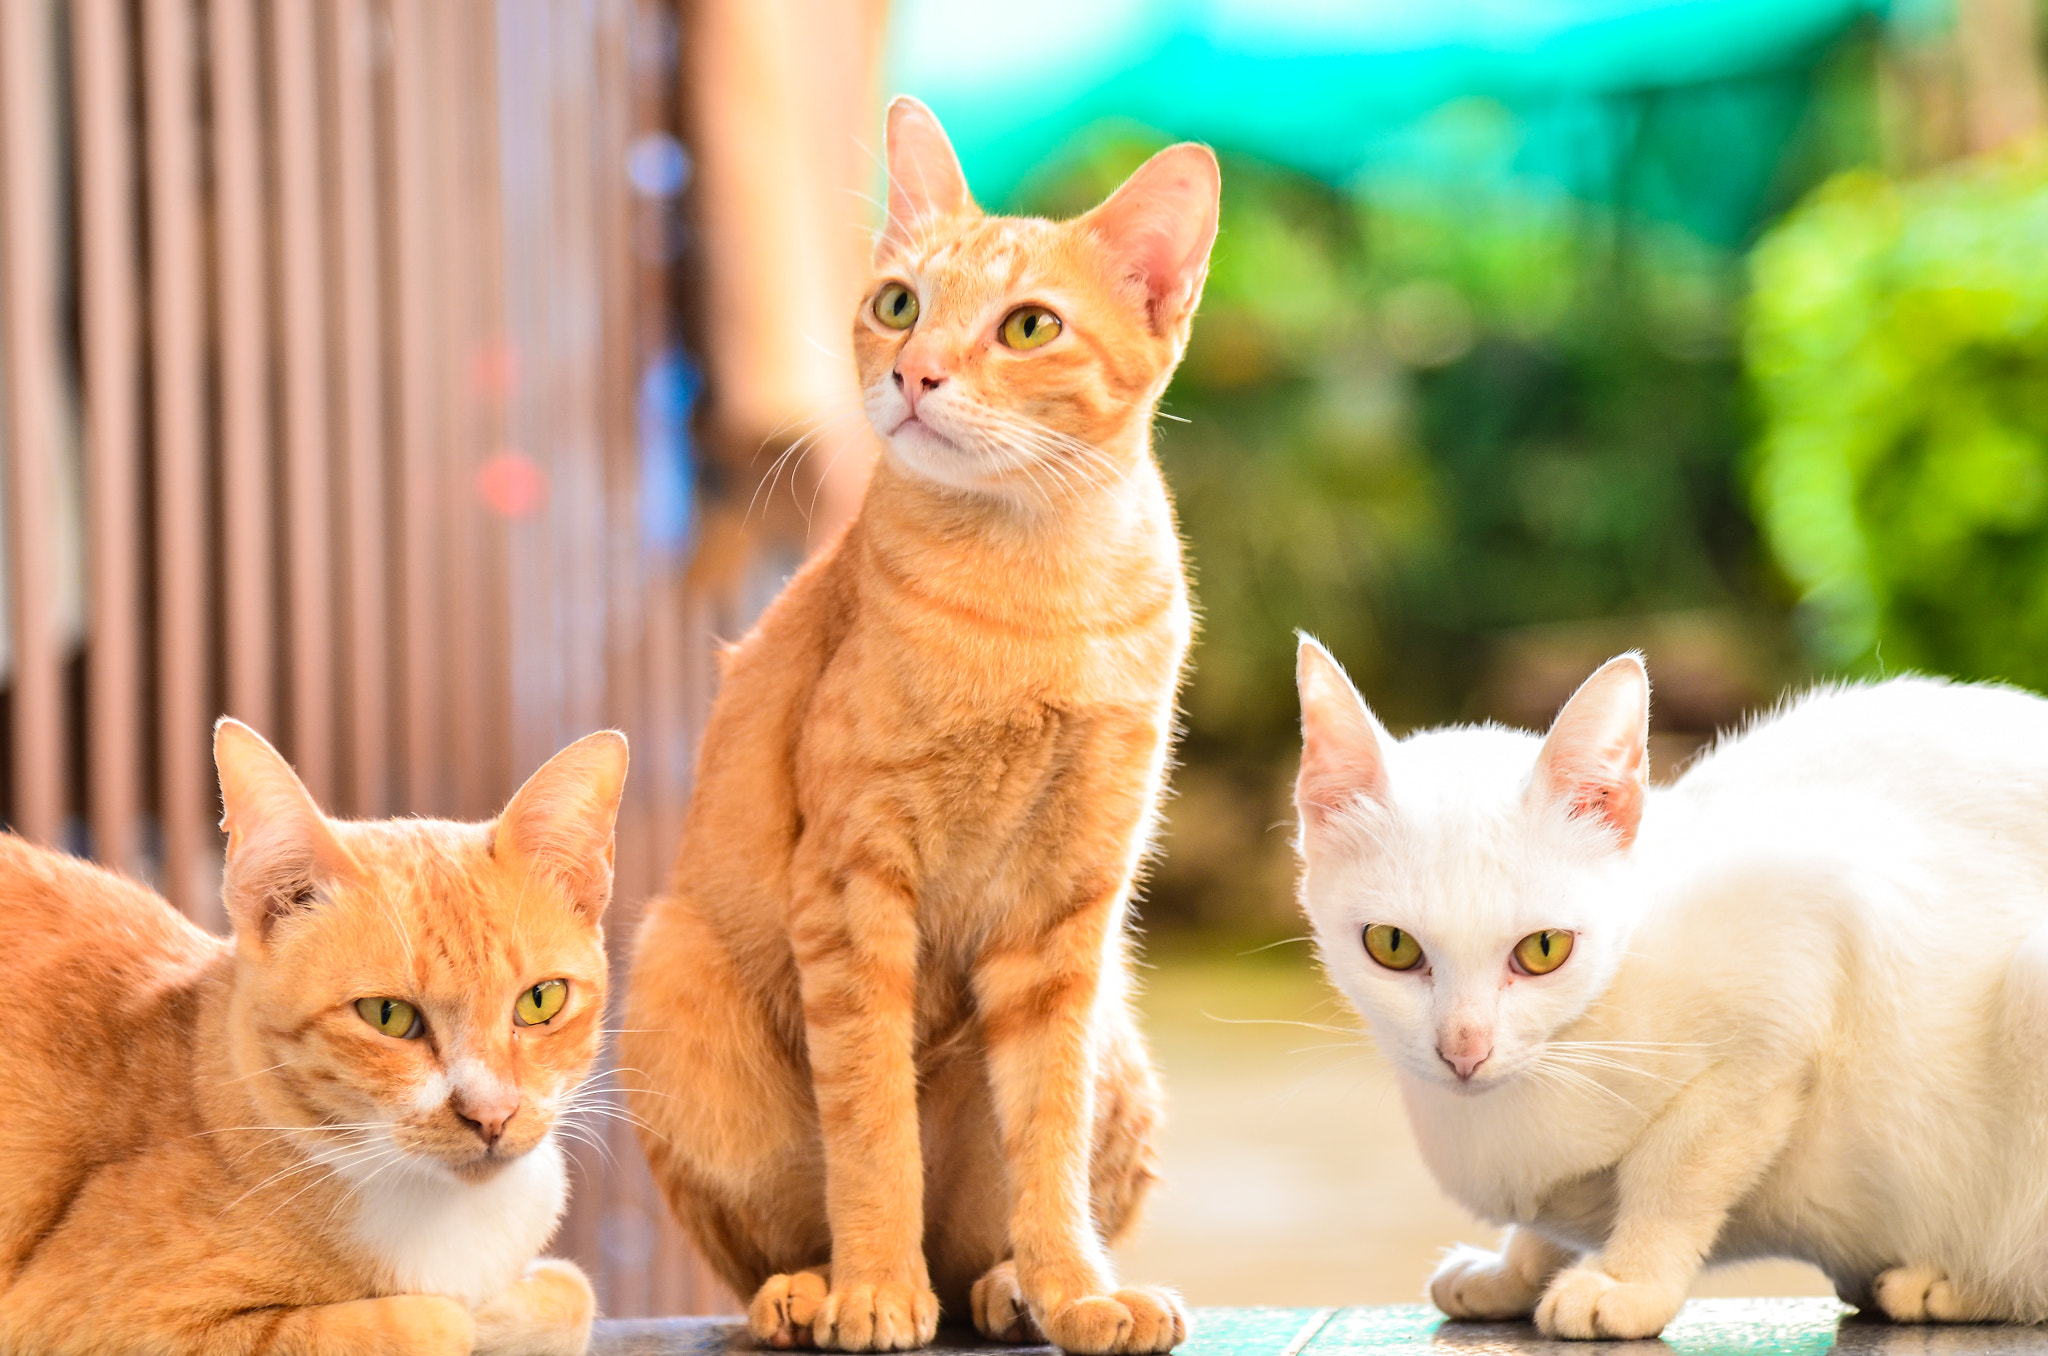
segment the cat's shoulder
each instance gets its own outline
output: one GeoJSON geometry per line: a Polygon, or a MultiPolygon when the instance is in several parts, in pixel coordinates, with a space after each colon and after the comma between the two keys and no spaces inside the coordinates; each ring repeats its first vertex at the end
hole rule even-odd
{"type": "Polygon", "coordinates": [[[110,957],[123,953],[149,952],[198,960],[221,944],[178,913],[162,896],[137,881],[71,855],[35,845],[11,833],[0,833],[0,951],[17,966],[63,954],[95,953],[110,957]]]}

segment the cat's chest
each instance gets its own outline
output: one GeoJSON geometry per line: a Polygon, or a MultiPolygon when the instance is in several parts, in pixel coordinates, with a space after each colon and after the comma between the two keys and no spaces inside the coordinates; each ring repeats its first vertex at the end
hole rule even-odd
{"type": "Polygon", "coordinates": [[[568,1198],[565,1162],[559,1145],[550,1137],[490,1180],[471,1184],[428,1173],[375,1174],[354,1185],[355,1211],[351,1231],[382,1293],[426,1293],[452,1296],[476,1306],[512,1285],[553,1233],[568,1198]]]}
{"type": "Polygon", "coordinates": [[[1525,1086],[1476,1097],[1463,1096],[1404,1077],[1404,1098],[1423,1158],[1447,1193],[1481,1217],[1498,1222],[1562,1222],[1608,1208],[1607,1172],[1639,1137],[1648,1118],[1642,1111],[1610,1098],[1564,1095],[1525,1086]]]}

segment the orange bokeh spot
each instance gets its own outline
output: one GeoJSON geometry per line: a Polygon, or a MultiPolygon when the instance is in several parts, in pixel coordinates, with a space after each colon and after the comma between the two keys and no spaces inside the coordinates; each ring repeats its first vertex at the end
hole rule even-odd
{"type": "Polygon", "coordinates": [[[549,487],[546,471],[531,458],[516,450],[504,450],[492,456],[479,469],[477,479],[479,492],[487,505],[501,516],[512,519],[528,518],[539,510],[547,498],[549,487]]]}

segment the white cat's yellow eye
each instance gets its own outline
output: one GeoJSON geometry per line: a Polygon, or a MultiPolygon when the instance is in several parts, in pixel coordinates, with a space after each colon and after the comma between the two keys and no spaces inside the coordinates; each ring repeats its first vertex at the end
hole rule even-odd
{"type": "Polygon", "coordinates": [[[388,997],[366,997],[356,1001],[355,1007],[361,1018],[386,1036],[408,1040],[416,1038],[423,1033],[423,1024],[414,1006],[402,1000],[388,997]]]}
{"type": "Polygon", "coordinates": [[[1570,954],[1573,946],[1573,934],[1567,931],[1545,930],[1530,934],[1517,943],[1513,952],[1513,958],[1518,968],[1530,975],[1548,974],[1561,966],[1570,954]]]}
{"type": "Polygon", "coordinates": [[[544,1025],[563,1010],[568,994],[567,980],[553,979],[536,984],[521,994],[515,1005],[515,1022],[522,1026],[544,1025]]]}
{"type": "Polygon", "coordinates": [[[1412,935],[1399,928],[1384,923],[1366,926],[1363,936],[1365,948],[1373,960],[1383,967],[1398,971],[1411,970],[1421,963],[1423,954],[1419,944],[1412,935]]]}
{"type": "Polygon", "coordinates": [[[880,291],[873,308],[876,318],[886,327],[898,330],[906,330],[914,324],[919,315],[919,304],[916,296],[906,285],[891,282],[880,291]]]}
{"type": "Polygon", "coordinates": [[[1012,349],[1027,350],[1044,345],[1057,336],[1063,327],[1060,318],[1044,306],[1026,305],[1012,312],[1005,320],[999,332],[1003,343],[1012,349]]]}

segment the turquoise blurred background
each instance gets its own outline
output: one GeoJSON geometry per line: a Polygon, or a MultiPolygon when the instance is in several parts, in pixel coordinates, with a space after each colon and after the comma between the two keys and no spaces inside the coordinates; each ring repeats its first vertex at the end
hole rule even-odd
{"type": "Polygon", "coordinates": [[[1291,914],[1287,791],[1296,753],[1292,630],[1327,641],[1394,729],[1487,717],[1540,726],[1597,661],[1626,647],[1646,650],[1657,689],[1655,760],[1666,775],[1716,732],[1812,677],[1920,669],[2048,687],[2048,180],[2038,148],[2041,14],[2033,0],[1449,0],[1428,6],[1324,0],[1049,0],[1005,6],[899,0],[890,20],[889,84],[928,101],[953,135],[978,198],[991,209],[1063,215],[1091,206],[1152,150],[1182,137],[1211,142],[1225,163],[1224,217],[1201,315],[1158,433],[1159,454],[1178,498],[1204,619],[1168,836],[1145,914],[1151,929],[1280,937],[1299,930],[1291,914]]]}

